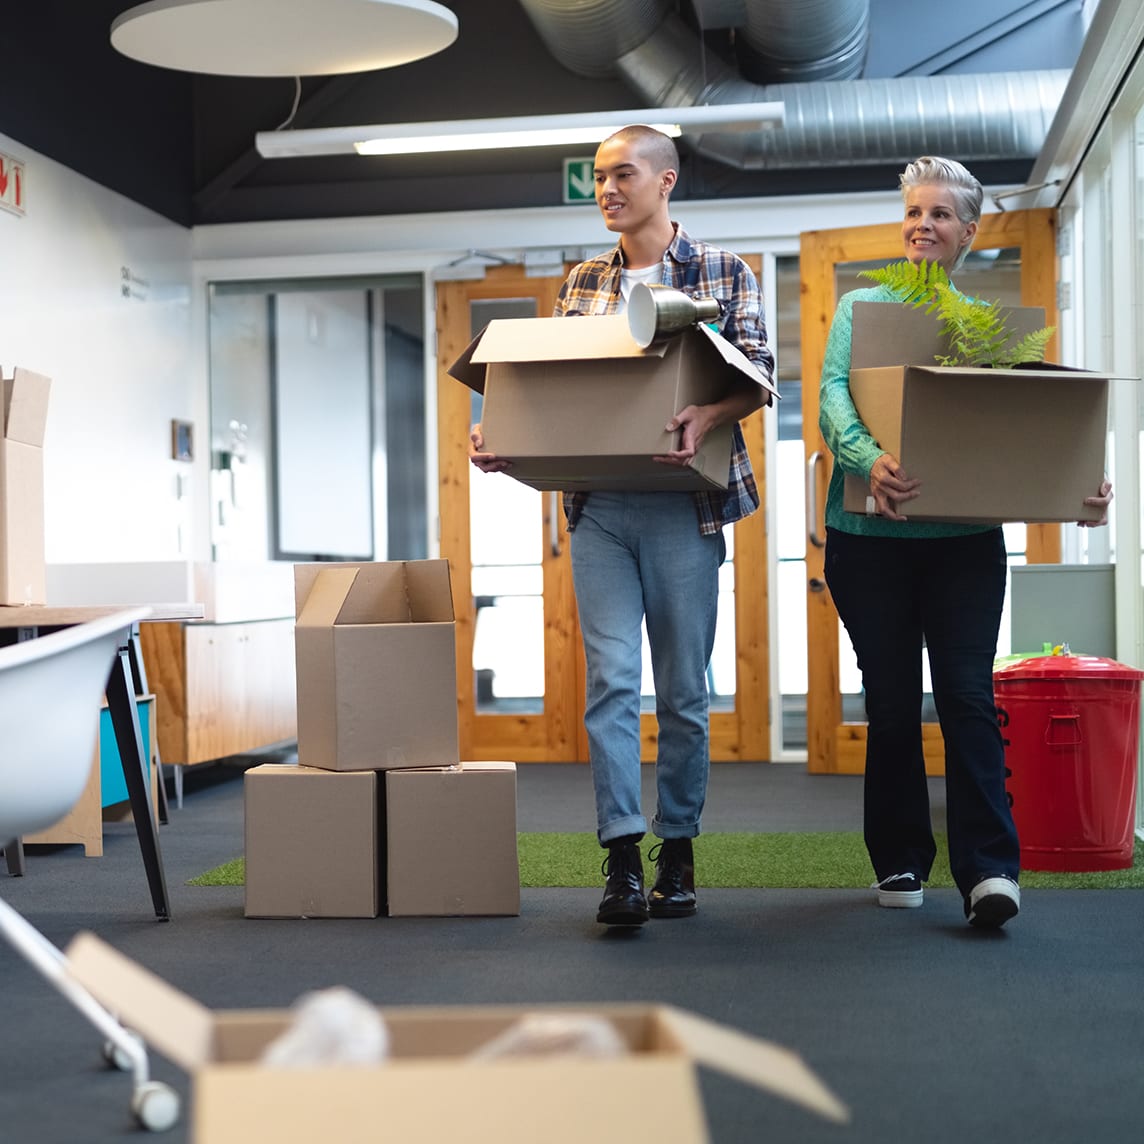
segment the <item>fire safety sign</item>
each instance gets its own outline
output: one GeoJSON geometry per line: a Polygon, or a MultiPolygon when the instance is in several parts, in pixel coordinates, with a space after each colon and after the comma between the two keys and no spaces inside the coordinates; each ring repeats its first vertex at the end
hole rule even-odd
{"type": "Polygon", "coordinates": [[[25,198],[26,193],[25,176],[25,168],[23,162],[5,153],[0,152],[0,208],[22,216],[26,213],[25,198]]]}

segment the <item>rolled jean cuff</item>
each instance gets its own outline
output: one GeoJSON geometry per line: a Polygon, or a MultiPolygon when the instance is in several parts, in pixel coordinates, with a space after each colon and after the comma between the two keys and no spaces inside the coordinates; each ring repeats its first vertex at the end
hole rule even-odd
{"type": "Polygon", "coordinates": [[[680,839],[685,838],[692,839],[698,837],[700,833],[700,826],[698,822],[683,825],[671,823],[663,823],[657,819],[653,819],[652,826],[652,832],[659,839],[680,839]]]}
{"type": "Polygon", "coordinates": [[[634,834],[645,835],[647,830],[647,821],[642,815],[630,815],[607,823],[598,830],[598,839],[601,846],[607,846],[611,840],[634,834]]]}

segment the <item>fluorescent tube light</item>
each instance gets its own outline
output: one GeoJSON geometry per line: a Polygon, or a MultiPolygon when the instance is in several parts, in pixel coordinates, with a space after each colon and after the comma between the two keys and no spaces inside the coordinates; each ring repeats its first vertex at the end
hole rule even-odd
{"type": "Polygon", "coordinates": [[[783,120],[783,103],[769,102],[595,112],[589,113],[305,129],[261,132],[256,135],[256,149],[265,158],[289,158],[339,154],[390,155],[485,149],[596,144],[623,126],[638,123],[648,124],[674,137],[708,131],[739,132],[779,127],[783,120]]]}

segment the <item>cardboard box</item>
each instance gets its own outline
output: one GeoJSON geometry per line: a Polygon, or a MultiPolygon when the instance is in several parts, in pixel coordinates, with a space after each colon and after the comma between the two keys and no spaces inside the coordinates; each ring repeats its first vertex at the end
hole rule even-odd
{"type": "Polygon", "coordinates": [[[2,378],[3,400],[3,423],[0,435],[0,605],[45,604],[46,600],[43,451],[50,387],[50,379],[17,367],[10,378],[2,378]]]}
{"type": "Polygon", "coordinates": [[[833,1121],[846,1122],[848,1111],[795,1053],[678,1009],[660,1005],[501,1006],[380,1009],[391,1038],[392,1058],[379,1066],[269,1070],[258,1065],[263,1050],[289,1026],[287,1010],[211,1011],[91,934],[79,934],[64,951],[69,973],[156,1049],[192,1075],[191,1140],[196,1144],[242,1144],[265,1137],[282,1144],[327,1140],[345,1144],[373,1144],[380,1139],[412,1144],[489,1141],[505,1144],[581,1144],[585,1141],[643,1139],[649,1135],[649,1105],[631,1094],[654,1095],[653,1137],[659,1144],[702,1144],[708,1139],[695,1066],[709,1067],[779,1096],[833,1121]],[[632,1051],[618,1060],[555,1057],[507,1058],[478,1064],[465,1058],[528,1013],[588,1013],[610,1020],[632,1051]]]}
{"type": "Polygon", "coordinates": [[[517,843],[516,766],[511,762],[464,762],[452,768],[390,770],[385,776],[387,875],[387,913],[391,916],[519,915],[520,909],[520,881],[517,843]]]}
{"type": "Polygon", "coordinates": [[[407,562],[304,564],[295,566],[298,761],[305,765],[339,771],[451,766],[459,761],[454,615],[447,560],[424,560],[407,562]]]}
{"type": "MultiPolygon", "coordinates": [[[[861,302],[854,305],[850,389],[857,411],[879,445],[898,458],[907,472],[923,481],[920,495],[903,508],[910,520],[991,524],[1010,522],[1065,522],[1100,519],[1100,512],[1083,505],[1084,497],[1096,494],[1104,476],[1110,375],[1045,364],[1008,369],[940,367],[932,363],[943,350],[937,317],[904,306],[861,302]]],[[[848,512],[866,513],[869,483],[852,474],[845,475],[844,506],[848,512]]],[[[1026,308],[1009,311],[1013,328],[1021,333],[1044,325],[1042,311],[1026,308]]]]}
{"type": "Polygon", "coordinates": [[[378,789],[376,772],[341,773],[293,765],[265,764],[248,770],[244,777],[245,916],[249,917],[319,918],[378,917],[382,876],[380,867],[378,789]]]}
{"type": "Polygon", "coordinates": [[[536,489],[565,491],[599,489],[642,491],[721,489],[728,484],[731,425],[709,433],[690,467],[669,466],[651,459],[678,447],[681,432],[669,433],[663,428],[674,414],[689,404],[709,403],[725,395],[732,383],[745,381],[773,393],[773,387],[741,351],[705,325],[693,326],[672,338],[643,349],[631,338],[626,315],[492,320],[449,370],[450,374],[484,396],[481,424],[487,450],[513,462],[508,475],[536,489]]]}

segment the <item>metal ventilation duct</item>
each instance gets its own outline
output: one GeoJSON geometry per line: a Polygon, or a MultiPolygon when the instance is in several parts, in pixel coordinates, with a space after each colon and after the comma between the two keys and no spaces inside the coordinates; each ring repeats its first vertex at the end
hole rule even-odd
{"type": "Polygon", "coordinates": [[[541,38],[555,58],[572,72],[586,78],[614,77],[616,59],[645,41],[674,8],[673,0],[522,0],[522,5],[541,38]]]}
{"type": "Polygon", "coordinates": [[[853,79],[861,75],[864,67],[869,30],[869,0],[803,0],[798,4],[787,0],[745,0],[745,21],[735,47],[744,78],[760,82],[788,82],[853,79]]]}
{"type": "MultiPolygon", "coordinates": [[[[783,101],[786,110],[784,128],[756,133],[713,133],[687,139],[694,152],[740,169],[787,169],[904,163],[924,153],[949,155],[963,161],[1031,159],[1039,152],[1069,76],[1068,70],[762,84],[746,79],[705,49],[700,38],[658,0],[520,0],[555,59],[578,75],[624,78],[644,106],[684,106],[724,103],[783,101]]],[[[818,22],[814,32],[824,60],[835,59],[837,67],[848,67],[857,23],[865,29],[866,5],[812,0],[745,0],[744,12],[788,9],[802,14],[797,20],[787,11],[784,28],[808,28],[812,10],[846,11],[852,18],[818,22]],[[836,32],[831,41],[818,35],[829,25],[836,32]]],[[[765,37],[766,22],[756,15],[757,39],[765,37]]],[[[782,50],[789,54],[797,32],[788,32],[782,50]]]]}

